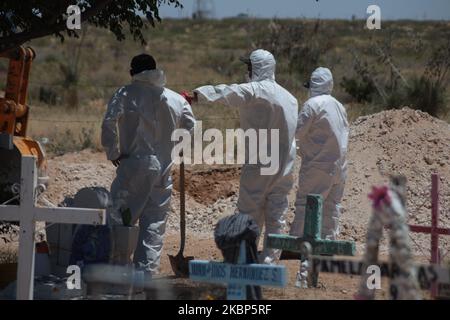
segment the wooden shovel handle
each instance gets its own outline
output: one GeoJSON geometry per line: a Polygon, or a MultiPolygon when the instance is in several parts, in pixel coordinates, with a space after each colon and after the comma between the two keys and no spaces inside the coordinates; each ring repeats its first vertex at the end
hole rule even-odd
{"type": "Polygon", "coordinates": [[[186,228],[185,206],[185,167],[183,159],[180,164],[180,184],[179,188],[180,190],[180,233],[181,237],[180,248],[179,254],[183,254],[185,246],[186,228]]]}

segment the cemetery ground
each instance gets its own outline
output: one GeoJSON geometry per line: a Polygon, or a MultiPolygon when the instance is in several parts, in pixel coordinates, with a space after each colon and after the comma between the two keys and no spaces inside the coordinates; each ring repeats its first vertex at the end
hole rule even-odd
{"type": "MultiPolygon", "coordinates": [[[[405,108],[398,110],[386,111],[369,116],[359,117],[351,125],[348,159],[349,169],[342,210],[340,239],[356,241],[357,257],[361,258],[364,250],[367,223],[372,212],[367,196],[373,186],[388,182],[388,174],[404,174],[407,178],[407,204],[410,224],[431,225],[431,174],[436,172],[441,175],[440,202],[441,211],[439,224],[448,228],[450,224],[450,157],[448,153],[450,146],[450,124],[418,111],[405,108]]],[[[222,257],[213,240],[214,225],[222,216],[230,214],[234,211],[239,189],[239,166],[188,166],[186,176],[187,241],[185,255],[198,259],[220,261],[222,257]]],[[[49,188],[45,193],[46,199],[56,204],[61,203],[65,197],[72,196],[81,188],[89,186],[102,186],[108,189],[115,174],[114,168],[101,152],[86,149],[80,152],[48,157],[49,188]]],[[[330,274],[320,274],[318,288],[305,290],[294,287],[295,276],[299,266],[295,261],[283,261],[288,269],[288,285],[285,289],[263,288],[264,299],[352,299],[358,285],[359,277],[330,274]]],[[[186,279],[171,279],[173,274],[166,254],[176,254],[179,248],[178,220],[179,206],[179,194],[175,187],[162,260],[160,277],[168,277],[177,289],[172,293],[179,298],[208,299],[225,296],[225,290],[217,286],[194,283],[186,279]]],[[[413,252],[418,263],[428,263],[430,250],[429,235],[411,234],[413,252]]],[[[292,221],[296,189],[289,194],[290,206],[287,218],[288,224],[292,221]]],[[[441,236],[440,245],[445,256],[450,247],[450,238],[441,236]]],[[[383,289],[376,294],[378,299],[388,299],[387,281],[383,278],[383,289]]],[[[388,260],[387,242],[384,240],[381,250],[381,259],[388,260]]],[[[177,186],[178,172],[174,167],[174,185],[177,186]]],[[[295,173],[297,178],[301,158],[296,163],[295,173]]],[[[450,259],[449,255],[443,258],[447,265],[450,259]]],[[[5,251],[5,246],[0,243],[0,251],[5,251]]]]}

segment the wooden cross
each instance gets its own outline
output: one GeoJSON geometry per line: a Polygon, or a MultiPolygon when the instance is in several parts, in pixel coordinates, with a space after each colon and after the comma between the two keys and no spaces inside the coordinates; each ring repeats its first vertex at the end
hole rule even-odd
{"type": "MultiPolygon", "coordinates": [[[[440,235],[450,235],[450,229],[447,229],[439,227],[439,174],[432,174],[432,188],[431,192],[432,200],[432,213],[431,226],[409,225],[410,231],[417,233],[426,233],[431,235],[431,264],[439,265],[441,263],[440,259],[439,240],[440,235]]],[[[434,298],[437,294],[437,287],[436,285],[432,287],[432,295],[434,298]]]]}
{"type": "Polygon", "coordinates": [[[287,276],[285,266],[257,264],[243,264],[246,254],[245,241],[242,241],[240,247],[240,254],[238,264],[234,264],[195,260],[189,261],[189,276],[191,280],[212,283],[217,283],[228,284],[227,295],[227,300],[245,300],[247,295],[246,292],[246,285],[263,286],[285,287],[287,282],[287,276]]]}
{"type": "Polygon", "coordinates": [[[36,161],[36,157],[23,156],[21,165],[20,198],[20,205],[16,206],[0,205],[0,221],[19,221],[20,225],[18,266],[16,295],[18,300],[33,300],[34,274],[35,240],[35,225],[36,221],[42,221],[67,224],[79,224],[102,225],[106,224],[106,219],[105,210],[101,209],[60,208],[52,208],[36,207],[37,174],[36,161]]]}

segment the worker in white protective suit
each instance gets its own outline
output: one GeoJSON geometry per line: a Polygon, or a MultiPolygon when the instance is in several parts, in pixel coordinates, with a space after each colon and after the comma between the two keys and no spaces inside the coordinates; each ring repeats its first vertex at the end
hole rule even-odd
{"type": "Polygon", "coordinates": [[[282,87],[275,80],[276,60],[270,52],[263,50],[256,50],[247,58],[240,59],[248,65],[248,83],[227,85],[209,86],[204,86],[194,90],[194,95],[199,102],[220,103],[233,107],[238,107],[240,115],[240,125],[243,130],[254,129],[279,130],[279,141],[267,141],[268,152],[279,146],[279,164],[276,170],[269,175],[262,175],[260,169],[265,166],[259,162],[255,164],[249,164],[249,146],[246,142],[246,164],[244,164],[241,172],[239,196],[237,206],[237,212],[250,215],[255,219],[261,229],[265,224],[265,231],[264,248],[260,260],[265,263],[270,264],[279,258],[280,250],[268,249],[266,245],[267,234],[278,234],[285,230],[286,224],[285,215],[288,208],[288,194],[293,185],[293,170],[296,153],[295,133],[297,124],[298,110],[298,103],[295,97],[282,87]]]}
{"type": "Polygon", "coordinates": [[[122,223],[122,217],[131,214],[131,225],[137,224],[138,219],[140,230],[138,243],[134,255],[134,264],[140,270],[154,274],[158,272],[168,211],[172,192],[172,181],[170,173],[172,164],[171,153],[175,143],[170,140],[173,130],[181,128],[191,131],[195,124],[194,116],[191,108],[187,101],[180,95],[164,87],[166,81],[164,72],[156,68],[156,61],[149,55],[143,54],[133,58],[130,73],[132,77],[132,83],[117,90],[109,103],[102,127],[102,143],[108,158],[117,168],[117,175],[111,186],[111,194],[113,201],[113,207],[111,215],[112,223],[122,223]]]}
{"type": "Polygon", "coordinates": [[[296,209],[295,216],[290,233],[295,236],[302,236],[304,229],[306,198],[308,194],[320,194],[323,198],[322,238],[326,239],[335,240],[339,233],[339,226],[340,206],[347,174],[347,163],[346,158],[348,142],[349,128],[346,111],[342,104],[331,95],[333,88],[333,77],[331,71],[326,68],[318,68],[313,72],[310,80],[305,86],[309,88],[310,94],[310,99],[306,101],[299,115],[297,131],[297,137],[302,160],[299,178],[299,185],[296,200],[296,209]]]}

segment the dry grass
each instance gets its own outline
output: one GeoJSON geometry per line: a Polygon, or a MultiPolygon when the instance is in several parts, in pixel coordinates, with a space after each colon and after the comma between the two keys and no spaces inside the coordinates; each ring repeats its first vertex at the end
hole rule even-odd
{"type": "Polygon", "coordinates": [[[96,150],[101,150],[100,137],[100,129],[102,118],[105,108],[105,103],[102,101],[100,106],[96,100],[96,103],[89,106],[83,107],[77,111],[54,107],[33,107],[31,117],[29,135],[41,141],[48,153],[57,155],[89,148],[96,150]]]}

